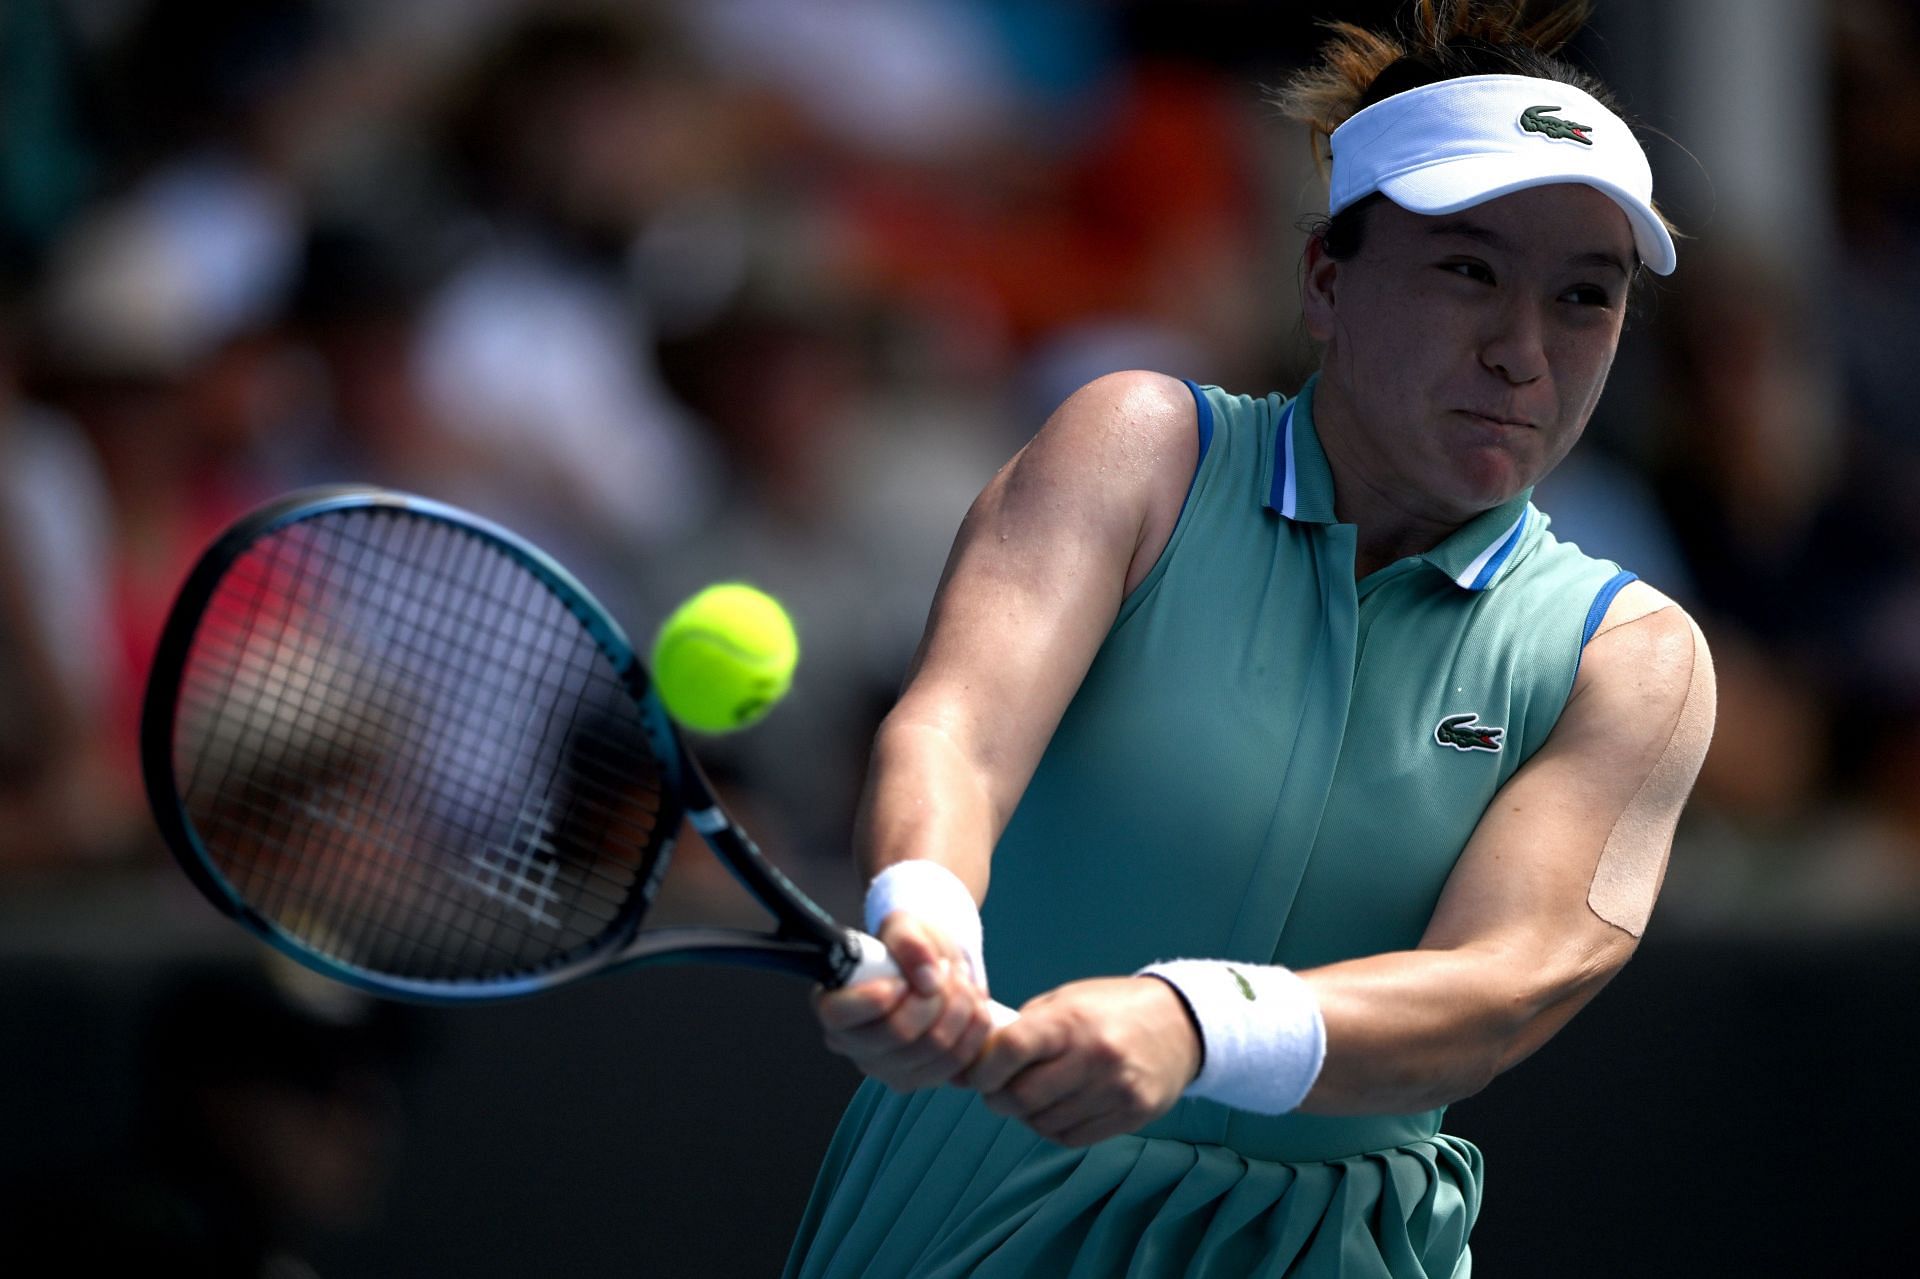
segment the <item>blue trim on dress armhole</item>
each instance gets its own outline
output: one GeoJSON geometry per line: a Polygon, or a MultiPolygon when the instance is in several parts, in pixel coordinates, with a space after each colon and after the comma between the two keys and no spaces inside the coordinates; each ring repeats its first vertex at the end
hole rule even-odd
{"type": "Polygon", "coordinates": [[[1586,626],[1580,627],[1580,645],[1572,657],[1572,679],[1580,679],[1580,659],[1586,658],[1586,641],[1592,640],[1601,620],[1613,606],[1613,599],[1628,582],[1639,582],[1640,574],[1620,568],[1594,596],[1594,601],[1586,613],[1586,626]]]}
{"type": "Polygon", "coordinates": [[[1629,583],[1638,579],[1634,572],[1622,570],[1601,587],[1591,605],[1584,623],[1580,646],[1576,653],[1575,678],[1577,678],[1585,647],[1590,642],[1617,594],[1629,583]]]}
{"type": "Polygon", "coordinates": [[[1199,440],[1199,451],[1196,463],[1196,477],[1199,463],[1203,461],[1209,448],[1214,429],[1213,412],[1209,401],[1200,387],[1190,379],[1181,379],[1196,400],[1199,440]]]}
{"type": "Polygon", "coordinates": [[[1213,436],[1215,421],[1211,406],[1200,386],[1191,380],[1182,378],[1182,382],[1193,395],[1197,408],[1199,455],[1185,496],[1166,544],[1161,551],[1159,557],[1143,579],[1123,600],[1114,625],[1116,629],[1130,619],[1144,595],[1161,577],[1166,560],[1180,537],[1187,509],[1191,504],[1199,483],[1202,467],[1213,436]]]}
{"type": "Polygon", "coordinates": [[[1597,594],[1588,612],[1585,622],[1580,647],[1582,651],[1593,637],[1612,602],[1623,587],[1637,578],[1637,574],[1623,570],[1607,582],[1597,594]]]}
{"type": "Polygon", "coordinates": [[[1193,475],[1190,479],[1189,488],[1176,519],[1176,529],[1192,497],[1213,435],[1214,421],[1211,405],[1200,387],[1190,379],[1181,379],[1196,400],[1199,448],[1193,475]]]}

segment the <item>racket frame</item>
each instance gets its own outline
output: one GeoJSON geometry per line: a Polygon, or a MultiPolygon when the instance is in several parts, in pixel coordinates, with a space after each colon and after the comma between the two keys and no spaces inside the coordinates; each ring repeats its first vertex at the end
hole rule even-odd
{"type": "Polygon", "coordinates": [[[723,806],[652,688],[651,678],[623,629],[577,578],[539,548],[502,526],[446,503],[369,485],[328,485],[291,492],[249,512],[214,540],[189,572],[176,598],[158,644],[144,698],[140,740],[142,772],[149,803],[166,844],[193,884],[221,911],[294,961],[358,989],[419,1003],[459,1005],[520,997],[554,988],[586,975],[644,965],[721,964],[784,972],[833,987],[876,974],[875,943],[838,923],[769,861],[723,806]],[[410,979],[360,969],[312,948],[249,904],[220,871],[186,810],[173,761],[178,695],[205,609],[226,573],[256,542],[291,525],[326,515],[355,510],[390,511],[441,522],[486,540],[533,574],[583,625],[639,708],[647,739],[662,767],[664,839],[654,863],[598,946],[583,956],[516,977],[482,981],[410,979]],[[640,926],[672,858],[681,818],[685,816],[740,885],[775,917],[772,933],[729,927],[677,926],[643,930],[640,926]]]}

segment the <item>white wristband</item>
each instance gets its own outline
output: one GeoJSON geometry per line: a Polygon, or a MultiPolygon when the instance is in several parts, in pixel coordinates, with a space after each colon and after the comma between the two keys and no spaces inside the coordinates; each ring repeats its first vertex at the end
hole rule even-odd
{"type": "Polygon", "coordinates": [[[947,867],[931,860],[917,859],[895,863],[883,869],[870,884],[865,899],[864,919],[867,933],[877,935],[884,920],[894,912],[905,912],[934,927],[964,950],[974,982],[983,993],[989,989],[983,955],[983,930],[978,908],[965,884],[947,867]]]}
{"type": "Polygon", "coordinates": [[[1201,1074],[1186,1088],[1187,1095],[1258,1113],[1275,1115],[1290,1112],[1301,1104],[1317,1079],[1325,1054],[1325,1026],[1313,989],[1290,969],[1213,960],[1180,959],[1159,962],[1140,969],[1135,976],[1155,976],[1172,984],[1185,1000],[1200,1029],[1204,1056],[1201,1074]]]}

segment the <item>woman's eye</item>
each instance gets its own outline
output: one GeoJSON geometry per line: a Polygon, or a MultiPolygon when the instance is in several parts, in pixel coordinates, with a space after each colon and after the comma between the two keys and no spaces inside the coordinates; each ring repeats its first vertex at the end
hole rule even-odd
{"type": "Polygon", "coordinates": [[[1581,305],[1605,307],[1611,304],[1611,296],[1603,287],[1591,285],[1579,285],[1569,290],[1562,295],[1565,299],[1581,305]]]}
{"type": "Polygon", "coordinates": [[[1483,263],[1468,261],[1463,262],[1450,262],[1441,264],[1441,269],[1465,278],[1485,283],[1493,283],[1493,273],[1483,263]]]}

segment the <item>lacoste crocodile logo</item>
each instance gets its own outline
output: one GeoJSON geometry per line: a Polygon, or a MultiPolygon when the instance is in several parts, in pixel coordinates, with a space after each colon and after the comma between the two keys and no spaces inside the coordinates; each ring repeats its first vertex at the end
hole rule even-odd
{"type": "Polygon", "coordinates": [[[1488,726],[1477,723],[1477,713],[1447,715],[1435,726],[1434,737],[1437,744],[1450,747],[1463,752],[1477,750],[1497,753],[1501,748],[1506,730],[1502,727],[1488,726]]]}
{"type": "Polygon", "coordinates": [[[1561,110],[1558,105],[1535,105],[1527,108],[1520,114],[1519,125],[1523,131],[1540,134],[1550,139],[1574,141],[1592,147],[1593,141],[1589,134],[1593,126],[1576,123],[1547,113],[1561,110]]]}

